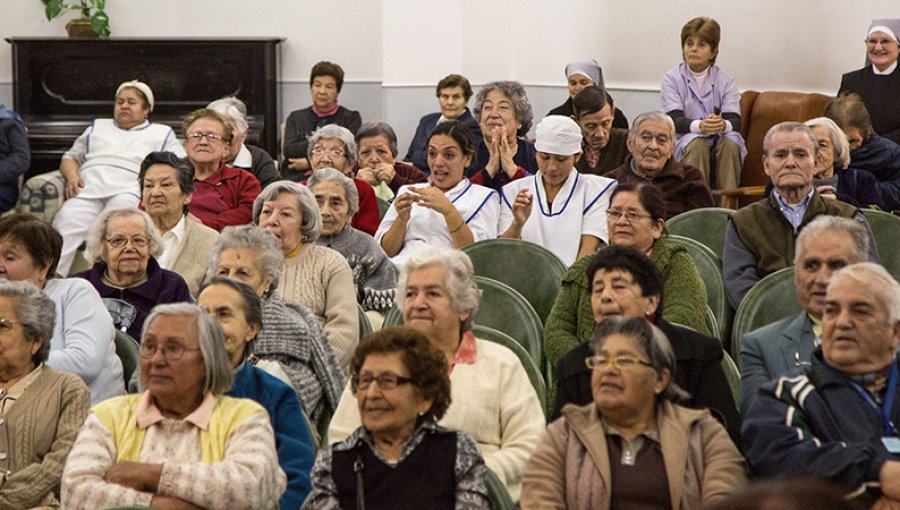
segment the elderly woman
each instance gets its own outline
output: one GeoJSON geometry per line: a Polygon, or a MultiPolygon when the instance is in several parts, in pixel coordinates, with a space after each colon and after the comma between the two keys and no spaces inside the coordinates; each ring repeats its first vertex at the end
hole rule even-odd
{"type": "Polygon", "coordinates": [[[142,194],[142,207],[148,214],[162,237],[163,249],[157,260],[160,267],[178,273],[187,283],[190,294],[195,297],[206,270],[202,257],[196,255],[209,252],[219,236],[218,232],[204,225],[193,216],[188,215],[188,207],[194,194],[194,169],[189,161],[178,157],[172,152],[151,152],[142,163],[138,178],[142,194]]]}
{"type": "Polygon", "coordinates": [[[457,74],[450,74],[440,80],[435,89],[440,111],[423,116],[420,120],[410,146],[404,159],[426,173],[430,173],[427,162],[427,142],[429,134],[437,124],[449,120],[457,120],[465,125],[469,129],[473,139],[481,135],[479,123],[472,115],[467,105],[473,93],[470,83],[465,77],[457,74]]]}
{"type": "Polygon", "coordinates": [[[60,170],[66,182],[65,198],[78,196],[78,200],[66,200],[54,218],[53,225],[63,236],[63,248],[58,267],[59,273],[64,276],[68,274],[76,253],[94,219],[105,209],[137,206],[140,194],[134,177],[143,158],[151,151],[164,150],[183,156],[185,151],[170,126],[151,123],[149,118],[154,106],[153,92],[147,84],[136,80],[123,83],[117,88],[113,119],[95,119],[62,157],[60,170]]]}
{"type": "Polygon", "coordinates": [[[233,376],[222,330],[217,321],[196,305],[183,303],[157,307],[148,318],[141,338],[140,355],[141,393],[112,399],[92,409],[67,459],[62,482],[62,506],[71,509],[92,509],[112,506],[141,505],[155,508],[258,509],[275,507],[286,486],[285,476],[279,467],[272,430],[264,408],[251,400],[222,396],[232,383],[233,376]]]}
{"type": "Polygon", "coordinates": [[[488,188],[471,183],[463,174],[474,156],[475,150],[467,128],[457,121],[446,121],[437,125],[428,138],[428,149],[429,166],[432,172],[429,181],[430,186],[410,186],[401,188],[386,214],[375,236],[386,253],[398,267],[403,265],[408,258],[421,250],[431,247],[461,248],[479,240],[495,238],[500,214],[499,202],[494,192],[488,188]]]}
{"type": "Polygon", "coordinates": [[[48,341],[50,351],[45,365],[59,371],[71,373],[80,377],[89,388],[93,405],[108,398],[126,393],[122,365],[116,354],[114,342],[115,332],[112,320],[96,290],[86,281],[76,278],[62,279],[54,278],[62,244],[62,238],[50,225],[26,213],[16,213],[0,218],[0,280],[25,281],[40,289],[54,302],[56,321],[48,341]]]}
{"type": "Polygon", "coordinates": [[[87,414],[90,402],[89,391],[79,377],[73,374],[57,371],[45,365],[48,358],[56,314],[54,302],[28,282],[0,281],[0,337],[3,347],[0,353],[0,413],[4,426],[0,440],[5,472],[0,490],[0,508],[57,507],[55,493],[62,474],[64,461],[87,414]]]}
{"type": "Polygon", "coordinates": [[[718,53],[720,38],[720,25],[712,18],[698,17],[686,22],[681,32],[683,62],[663,75],[661,90],[662,111],[666,112],[674,121],[678,135],[674,157],[685,165],[690,165],[702,171],[707,183],[719,189],[733,189],[739,186],[742,163],[747,151],[744,141],[740,134],[740,94],[733,77],[723,71],[715,64],[718,53]],[[711,174],[715,167],[715,180],[711,174]]]}
{"type": "Polygon", "coordinates": [[[581,156],[582,140],[581,128],[569,117],[554,115],[545,118],[538,126],[536,144],[539,172],[533,176],[511,182],[501,189],[501,212],[499,228],[502,237],[523,239],[542,246],[555,253],[568,267],[583,256],[594,253],[607,239],[606,212],[616,182],[608,178],[579,173],[574,166],[581,156]]]}
{"type": "Polygon", "coordinates": [[[284,259],[280,277],[281,285],[277,289],[278,296],[287,302],[304,305],[310,309],[323,327],[332,348],[346,373],[359,337],[358,313],[351,269],[344,257],[336,251],[316,244],[322,229],[322,222],[315,197],[306,186],[286,181],[279,181],[267,187],[254,203],[253,214],[254,223],[273,233],[278,240],[284,259]]]}
{"type": "Polygon", "coordinates": [[[876,133],[900,145],[900,107],[895,99],[900,95],[900,73],[897,69],[900,50],[900,19],[875,19],[871,22],[866,38],[867,62],[871,64],[861,69],[843,74],[838,94],[855,93],[861,97],[872,117],[872,123],[876,133]]]}
{"type": "MultiPolygon", "coordinates": [[[[565,68],[565,74],[567,81],[568,98],[563,104],[549,111],[547,116],[558,115],[574,118],[579,114],[574,102],[577,95],[586,88],[595,87],[605,89],[602,69],[595,59],[586,59],[570,62],[565,68]]],[[[609,97],[611,127],[628,130],[628,122],[622,111],[612,106],[613,98],[609,97]]]]}
{"type": "Polygon", "coordinates": [[[357,291],[357,300],[364,310],[377,312],[383,314],[393,306],[396,283],[396,276],[394,267],[378,243],[371,237],[350,226],[350,219],[358,211],[358,196],[353,181],[335,169],[326,168],[316,171],[308,180],[307,185],[314,195],[319,206],[322,222],[322,230],[316,244],[334,249],[345,257],[353,273],[353,278],[357,291]]]}
{"type": "Polygon", "coordinates": [[[309,474],[313,463],[313,449],[310,431],[302,425],[305,420],[292,387],[269,374],[257,364],[258,359],[252,356],[254,340],[262,327],[262,309],[259,298],[250,286],[240,281],[224,277],[215,277],[203,285],[197,304],[220,322],[224,335],[224,342],[233,372],[234,380],[230,390],[226,391],[227,396],[254,400],[266,409],[274,434],[279,463],[287,478],[287,488],[279,503],[280,508],[293,510],[300,507],[310,490],[309,474]]]}
{"type": "Polygon", "coordinates": [[[277,362],[286,373],[306,414],[316,422],[326,409],[330,411],[336,409],[344,383],[344,377],[339,363],[315,315],[304,305],[284,302],[275,294],[284,263],[280,245],[272,233],[254,226],[226,227],[212,251],[207,277],[226,276],[240,280],[250,285],[262,300],[262,331],[257,334],[253,354],[264,362],[258,364],[265,369],[265,362],[277,362]]]}
{"type": "Polygon", "coordinates": [[[309,135],[319,127],[332,124],[344,127],[355,133],[363,123],[358,111],[350,110],[338,104],[338,97],[342,87],[344,78],[344,70],[336,63],[321,61],[314,65],[310,73],[310,95],[313,103],[310,107],[292,112],[287,118],[284,132],[283,149],[284,160],[282,164],[282,175],[292,180],[298,180],[296,174],[308,171],[311,167],[311,161],[308,156],[310,144],[307,142],[309,135]]]}
{"type": "Polygon", "coordinates": [[[528,463],[523,481],[522,509],[568,508],[574,510],[602,510],[614,508],[653,508],[694,509],[723,497],[741,488],[746,482],[744,460],[722,426],[705,410],[688,409],[677,404],[686,394],[673,380],[676,372],[675,354],[664,333],[641,318],[605,319],[591,338],[591,354],[582,360],[591,370],[592,404],[564,407],[562,418],[552,423],[540,445],[528,463]]]}
{"type": "Polygon", "coordinates": [[[174,272],[161,268],[156,260],[163,250],[162,239],[148,214],[135,208],[105,210],[95,221],[88,235],[85,256],[93,265],[91,269],[72,275],[89,281],[104,300],[116,327],[126,332],[133,338],[139,338],[145,319],[153,307],[160,304],[193,301],[183,277],[174,272]]]}
{"type": "Polygon", "coordinates": [[[264,150],[258,147],[246,144],[249,128],[246,104],[235,96],[228,96],[216,100],[208,104],[207,108],[217,112],[225,118],[232,129],[232,140],[228,147],[228,153],[225,159],[225,163],[235,168],[243,169],[254,175],[263,187],[281,178],[276,164],[270,155],[264,150]]]}
{"type": "Polygon", "coordinates": [[[476,143],[475,159],[467,169],[467,174],[473,182],[497,190],[507,183],[538,171],[533,144],[524,138],[532,125],[533,113],[524,88],[521,83],[514,81],[498,81],[486,84],[478,92],[474,109],[474,116],[479,119],[482,135],[476,143]]]}
{"type": "Polygon", "coordinates": [[[225,163],[233,136],[231,125],[221,114],[209,109],[199,109],[190,113],[183,122],[183,132],[186,140],[185,145],[188,156],[195,169],[193,198],[188,206],[189,212],[209,227],[219,231],[226,226],[250,223],[252,203],[261,190],[257,177],[247,171],[229,166],[225,163]]]}
{"type": "MultiPolygon", "coordinates": [[[[514,499],[518,501],[522,470],[544,430],[545,422],[538,397],[517,356],[503,346],[475,338],[471,330],[474,318],[479,306],[479,292],[475,280],[473,266],[467,255],[458,250],[434,249],[414,255],[405,265],[398,287],[404,299],[402,306],[404,323],[425,334],[433,346],[443,352],[446,365],[449,369],[453,401],[439,425],[471,434],[478,444],[486,463],[506,486],[514,499]]],[[[360,417],[348,388],[329,427],[329,440],[342,441],[360,425],[360,417]]]]}
{"type": "MultiPolygon", "coordinates": [[[[724,425],[733,439],[738,442],[740,435],[740,419],[721,365],[723,351],[718,340],[682,326],[678,326],[657,315],[657,311],[666,305],[669,297],[664,291],[664,278],[662,273],[649,258],[631,247],[611,246],[600,250],[580,272],[587,280],[590,317],[578,316],[578,333],[583,336],[566,338],[546,336],[545,348],[548,358],[556,367],[556,400],[552,415],[557,418],[566,403],[582,405],[591,401],[591,374],[582,361],[590,354],[588,340],[595,324],[613,317],[641,317],[657,326],[667,335],[675,353],[678,371],[673,377],[676,382],[690,393],[691,397],[685,404],[697,408],[709,408],[724,425]]],[[[558,312],[560,299],[552,312],[558,312]]]]}
{"type": "Polygon", "coordinates": [[[396,133],[389,124],[383,122],[365,123],[356,133],[356,142],[358,146],[358,161],[359,167],[356,173],[356,177],[372,185],[379,197],[388,201],[392,199],[401,186],[426,182],[427,178],[426,174],[414,166],[396,160],[398,148],[396,133]]]}
{"type": "Polygon", "coordinates": [[[443,353],[429,342],[426,336],[412,328],[392,327],[368,336],[356,350],[351,368],[352,390],[361,424],[349,437],[320,451],[313,470],[314,489],[308,506],[313,509],[339,508],[489,508],[485,483],[485,464],[475,440],[467,433],[450,430],[436,424],[451,406],[451,386],[443,353]]]}

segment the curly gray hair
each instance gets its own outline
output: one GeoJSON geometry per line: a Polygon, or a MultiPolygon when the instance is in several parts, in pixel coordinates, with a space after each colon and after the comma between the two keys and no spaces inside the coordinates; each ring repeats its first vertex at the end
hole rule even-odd
{"type": "Polygon", "coordinates": [[[224,228],[213,247],[210,256],[208,268],[204,280],[209,280],[217,275],[217,269],[222,253],[229,249],[248,248],[256,251],[258,255],[256,265],[262,274],[263,279],[269,279],[271,283],[263,297],[268,298],[278,286],[281,270],[284,263],[283,253],[275,235],[266,230],[254,225],[244,225],[242,226],[229,226],[224,228]]]}
{"type": "Polygon", "coordinates": [[[15,302],[14,307],[16,314],[15,320],[23,326],[25,339],[30,342],[41,342],[41,346],[32,356],[32,362],[36,365],[46,361],[49,355],[50,347],[50,341],[54,332],[56,313],[55,303],[51,299],[29,282],[23,281],[13,281],[0,279],[0,297],[5,297],[15,302]]]}
{"type": "Polygon", "coordinates": [[[533,122],[533,110],[528,99],[524,86],[518,81],[496,81],[485,84],[477,93],[473,111],[475,119],[480,119],[484,102],[488,93],[495,90],[500,92],[507,96],[513,104],[517,121],[521,124],[517,132],[517,136],[525,136],[530,129],[533,122]]]}
{"type": "Polygon", "coordinates": [[[333,182],[342,186],[349,206],[349,212],[350,216],[359,211],[359,195],[356,186],[352,180],[341,172],[333,168],[323,168],[314,172],[307,180],[307,187],[315,193],[315,188],[318,184],[326,182],[333,182]]]}
{"type": "Polygon", "coordinates": [[[149,215],[145,212],[133,207],[107,209],[98,216],[91,226],[86,237],[86,247],[84,253],[85,259],[92,264],[103,261],[102,257],[104,253],[104,243],[107,237],[107,230],[109,222],[115,218],[135,215],[143,219],[145,223],[147,236],[149,240],[149,253],[155,260],[163,253],[164,247],[163,242],[158,230],[149,215]]]}
{"type": "Polygon", "coordinates": [[[478,288],[475,280],[474,267],[468,255],[459,250],[442,248],[434,248],[420,251],[409,258],[400,275],[398,282],[397,295],[404,296],[410,273],[427,266],[437,265],[446,269],[446,278],[445,285],[455,311],[462,313],[469,312],[469,317],[460,324],[460,331],[470,331],[479,307],[481,292],[478,288]]]}
{"type": "Polygon", "coordinates": [[[253,223],[258,226],[261,211],[265,202],[275,200],[283,193],[293,195],[298,202],[298,207],[302,217],[300,231],[304,243],[313,243],[319,238],[322,228],[321,216],[315,197],[307,187],[294,182],[281,180],[271,183],[258,195],[253,204],[253,223]]]}
{"type": "Polygon", "coordinates": [[[329,124],[318,128],[309,136],[307,156],[308,160],[312,162],[312,154],[316,144],[321,140],[330,139],[338,139],[343,143],[345,151],[345,155],[351,168],[356,166],[357,160],[357,154],[358,148],[353,133],[346,128],[335,124],[329,124]]]}

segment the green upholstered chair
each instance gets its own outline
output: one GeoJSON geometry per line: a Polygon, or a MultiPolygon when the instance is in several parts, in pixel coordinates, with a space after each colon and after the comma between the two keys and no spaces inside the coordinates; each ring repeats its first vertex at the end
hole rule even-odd
{"type": "Polygon", "coordinates": [[[547,390],[545,380],[539,367],[528,352],[517,342],[507,334],[493,328],[486,326],[475,324],[472,330],[474,335],[479,339],[496,343],[508,348],[518,357],[526,372],[530,381],[534,387],[539,399],[546,418],[548,411],[547,390]]]}
{"type": "Polygon", "coordinates": [[[727,352],[723,352],[723,358],[721,362],[721,366],[725,375],[731,391],[737,409],[740,409],[740,380],[741,378],[739,370],[734,360],[727,352]]]}
{"type": "Polygon", "coordinates": [[[139,346],[138,342],[123,331],[116,330],[115,343],[116,354],[120,359],[123,367],[124,385],[127,391],[128,384],[139,365],[139,346]]]}
{"type": "Polygon", "coordinates": [[[873,232],[881,263],[895,279],[900,280],[900,217],[889,213],[872,209],[861,209],[873,232]]]}
{"type": "Polygon", "coordinates": [[[383,323],[383,327],[395,326],[404,324],[402,314],[400,307],[401,303],[398,301],[391,307],[385,315],[385,318],[383,323]]]}
{"type": "Polygon", "coordinates": [[[733,211],[730,209],[711,207],[692,210],[677,215],[669,219],[666,223],[666,228],[671,235],[676,235],[696,240],[707,247],[721,259],[724,248],[724,241],[728,219],[733,211]]]}
{"type": "Polygon", "coordinates": [[[359,338],[361,339],[365,336],[369,334],[373,333],[373,328],[364,309],[358,303],[357,308],[358,308],[359,330],[359,338]]]}
{"type": "MultiPolygon", "coordinates": [[[[736,356],[740,353],[741,341],[744,334],[787,317],[798,314],[802,309],[796,298],[796,292],[794,280],[794,267],[789,267],[770,274],[755,284],[746,295],[737,310],[732,329],[732,342],[731,352],[732,356],[736,356]]],[[[738,366],[740,361],[738,356],[738,366]]]]}
{"type": "Polygon", "coordinates": [[[490,468],[486,468],[485,480],[488,493],[488,498],[491,510],[518,510],[518,506],[512,499],[505,486],[496,474],[490,468]]]}
{"type": "Polygon", "coordinates": [[[563,262],[556,255],[539,245],[526,241],[514,239],[491,239],[471,244],[462,249],[469,256],[473,263],[476,275],[485,276],[504,283],[519,292],[532,306],[543,323],[549,315],[567,268],[563,262]]]}
{"type": "Polygon", "coordinates": [[[707,303],[716,320],[717,330],[711,330],[711,334],[725,343],[732,318],[732,312],[725,293],[721,259],[713,251],[696,240],[676,235],[668,235],[666,241],[685,247],[692,258],[705,285],[707,292],[707,303]]]}

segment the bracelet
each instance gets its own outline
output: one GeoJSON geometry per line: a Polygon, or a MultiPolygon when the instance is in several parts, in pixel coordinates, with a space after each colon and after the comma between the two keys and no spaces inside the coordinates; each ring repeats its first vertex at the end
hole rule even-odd
{"type": "Polygon", "coordinates": [[[465,226],[465,221],[462,221],[457,227],[449,231],[450,234],[453,234],[461,229],[464,224],[465,226]]]}

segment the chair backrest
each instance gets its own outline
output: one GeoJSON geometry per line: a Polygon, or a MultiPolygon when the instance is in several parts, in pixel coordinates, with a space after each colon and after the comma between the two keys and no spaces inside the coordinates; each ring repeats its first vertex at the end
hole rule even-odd
{"type": "Polygon", "coordinates": [[[519,359],[530,381],[534,387],[539,399],[546,418],[548,409],[547,406],[547,389],[545,380],[539,367],[528,352],[517,342],[507,334],[493,328],[486,326],[475,324],[473,327],[473,334],[479,339],[499,344],[511,350],[519,359]]]}
{"type": "Polygon", "coordinates": [[[115,340],[116,355],[120,358],[123,367],[124,385],[127,391],[127,386],[139,364],[139,345],[137,341],[132,338],[126,333],[116,329],[115,340]]]}
{"type": "Polygon", "coordinates": [[[723,352],[723,357],[721,362],[721,366],[726,377],[733,398],[737,409],[741,409],[740,404],[740,380],[741,378],[739,370],[734,360],[727,352],[723,352]]]}
{"type": "Polygon", "coordinates": [[[463,250],[472,260],[476,274],[502,282],[519,292],[531,305],[543,323],[549,315],[567,268],[565,264],[553,253],[539,245],[526,241],[514,239],[491,239],[467,245],[463,250]]]}
{"type": "Polygon", "coordinates": [[[889,213],[872,209],[861,209],[873,233],[881,263],[896,280],[900,281],[900,217],[889,213]]]}
{"type": "Polygon", "coordinates": [[[492,510],[518,510],[518,505],[514,502],[505,486],[496,474],[489,468],[486,469],[485,479],[488,495],[488,499],[492,510]]]}
{"type": "Polygon", "coordinates": [[[794,267],[788,267],[772,273],[756,283],[744,297],[735,315],[732,331],[731,348],[731,354],[736,357],[740,353],[741,341],[744,334],[786,317],[800,313],[801,308],[796,298],[796,290],[794,280],[794,267]]]}
{"type": "Polygon", "coordinates": [[[359,338],[361,339],[365,336],[369,334],[373,333],[373,328],[364,309],[358,303],[357,307],[358,309],[359,331],[359,338]]]}
{"type": "Polygon", "coordinates": [[[707,293],[707,303],[715,317],[718,330],[711,331],[712,335],[725,341],[727,330],[731,321],[731,309],[726,297],[725,293],[721,259],[710,249],[696,240],[676,235],[670,235],[665,238],[668,242],[685,247],[693,260],[704,283],[707,293]]]}
{"type": "Polygon", "coordinates": [[[725,234],[728,221],[733,211],[729,209],[713,207],[690,210],[677,215],[669,219],[666,223],[666,228],[670,234],[688,238],[698,241],[709,249],[721,259],[723,254],[725,234]]]}

